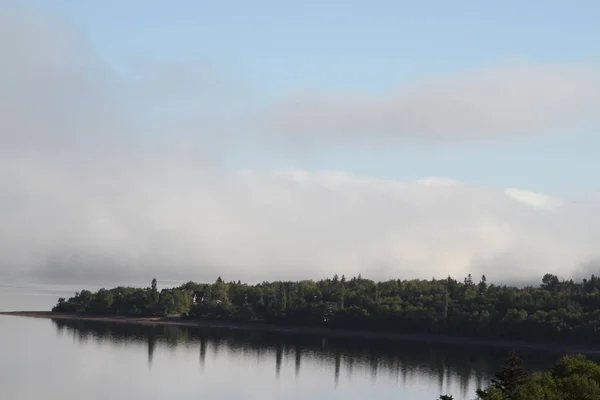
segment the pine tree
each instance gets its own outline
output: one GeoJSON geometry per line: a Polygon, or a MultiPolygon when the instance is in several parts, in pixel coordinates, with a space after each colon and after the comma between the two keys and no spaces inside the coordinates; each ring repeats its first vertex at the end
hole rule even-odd
{"type": "Polygon", "coordinates": [[[159,302],[159,294],[157,288],[157,282],[156,278],[153,278],[151,282],[151,293],[150,297],[151,301],[151,304],[155,305],[156,304],[159,302]]]}
{"type": "Polygon", "coordinates": [[[487,280],[485,275],[482,275],[480,283],[478,284],[479,294],[484,294],[487,290],[488,286],[487,284],[487,280]]]}
{"type": "Polygon", "coordinates": [[[465,287],[466,286],[472,286],[474,285],[472,275],[469,273],[467,277],[464,280],[465,287]]]}
{"type": "Polygon", "coordinates": [[[513,349],[508,355],[501,371],[495,374],[495,379],[491,380],[492,387],[495,387],[501,390],[504,398],[507,398],[513,395],[519,385],[528,379],[529,376],[525,368],[521,359],[513,349]]]}

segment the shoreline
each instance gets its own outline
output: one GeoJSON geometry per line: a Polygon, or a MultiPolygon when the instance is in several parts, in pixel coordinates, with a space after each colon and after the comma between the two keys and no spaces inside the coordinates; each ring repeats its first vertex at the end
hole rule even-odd
{"type": "Polygon", "coordinates": [[[362,330],[332,329],[313,327],[289,326],[282,326],[259,323],[227,322],[221,321],[191,320],[178,317],[136,317],[62,313],[47,311],[14,311],[12,312],[0,312],[0,316],[9,316],[61,320],[73,320],[148,326],[168,326],[233,330],[319,336],[323,337],[404,342],[415,342],[427,344],[434,344],[487,347],[496,347],[509,349],[563,353],[581,353],[591,355],[600,355],[600,346],[544,342],[537,343],[513,340],[442,335],[434,334],[412,334],[376,332],[362,330]]]}

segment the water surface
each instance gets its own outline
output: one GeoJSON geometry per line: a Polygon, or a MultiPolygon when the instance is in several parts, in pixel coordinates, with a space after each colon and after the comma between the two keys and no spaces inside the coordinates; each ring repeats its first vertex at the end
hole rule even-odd
{"type": "MultiPolygon", "coordinates": [[[[60,321],[19,317],[0,316],[0,386],[3,398],[10,399],[187,399],[367,399],[373,397],[385,399],[435,400],[442,393],[452,393],[457,400],[473,399],[476,388],[485,385],[501,365],[507,350],[474,346],[460,346],[345,340],[286,334],[245,332],[195,328],[153,327],[84,321],[60,321]]],[[[71,296],[77,288],[67,286],[0,284],[0,310],[47,310],[55,303],[57,296],[71,296]]],[[[531,352],[522,355],[531,368],[546,368],[556,361],[558,354],[531,352]]]]}

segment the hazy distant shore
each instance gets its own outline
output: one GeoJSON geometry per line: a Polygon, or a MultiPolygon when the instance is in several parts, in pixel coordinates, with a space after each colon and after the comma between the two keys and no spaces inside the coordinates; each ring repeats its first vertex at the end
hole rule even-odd
{"type": "Polygon", "coordinates": [[[465,337],[458,337],[430,334],[401,334],[372,332],[361,330],[314,328],[287,326],[280,326],[258,323],[239,323],[218,321],[192,320],[176,317],[141,317],[113,316],[72,313],[61,313],[46,311],[16,311],[14,312],[0,312],[0,315],[61,320],[76,320],[154,326],[170,326],[253,331],[308,335],[331,337],[404,342],[411,342],[488,347],[495,347],[526,350],[566,353],[600,354],[600,347],[578,345],[574,344],[540,343],[515,341],[496,339],[488,339],[465,337]]]}

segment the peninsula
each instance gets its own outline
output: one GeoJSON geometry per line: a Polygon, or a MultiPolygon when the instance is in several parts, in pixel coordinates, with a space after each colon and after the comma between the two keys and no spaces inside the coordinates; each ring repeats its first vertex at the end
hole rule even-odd
{"type": "Polygon", "coordinates": [[[226,282],[219,277],[214,283],[189,282],[174,288],[158,290],[155,278],[146,288],[120,287],[95,291],[82,290],[69,299],[60,298],[51,312],[15,312],[1,314],[58,319],[78,319],[152,325],[167,325],[237,329],[380,339],[410,340],[536,348],[552,349],[564,352],[574,351],[575,346],[589,348],[600,343],[600,278],[593,276],[580,282],[560,279],[547,273],[539,286],[519,287],[488,284],[484,275],[476,284],[470,275],[460,282],[450,277],[439,280],[392,280],[377,282],[359,276],[348,279],[336,276],[318,281],[268,282],[252,285],[239,282],[226,282]]]}

